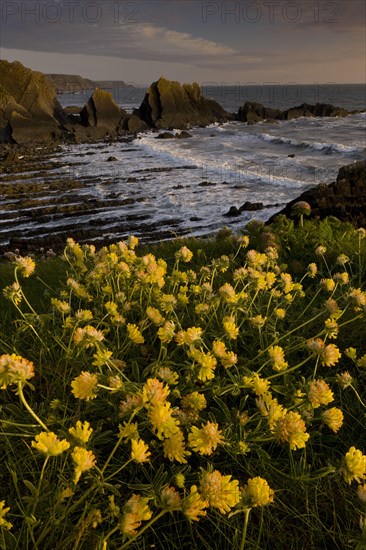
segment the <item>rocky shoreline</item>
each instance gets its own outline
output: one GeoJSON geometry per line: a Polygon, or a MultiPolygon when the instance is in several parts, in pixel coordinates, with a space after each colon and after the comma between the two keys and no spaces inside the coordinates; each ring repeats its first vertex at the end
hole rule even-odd
{"type": "MultiPolygon", "coordinates": [[[[111,143],[122,142],[131,146],[127,151],[133,151],[133,143],[138,133],[153,130],[158,139],[187,139],[192,136],[186,131],[195,126],[204,127],[214,123],[220,124],[234,120],[251,125],[264,120],[273,122],[301,117],[347,116],[349,112],[331,105],[319,104],[314,106],[305,104],[285,111],[269,109],[258,103],[248,102],[235,113],[228,113],[216,102],[203,97],[198,84],[181,84],[161,78],[150,86],[140,107],[130,114],[118,106],[108,92],[97,89],[82,109],[63,109],[57,100],[55,88],[44,75],[27,69],[17,62],[0,61],[2,80],[0,88],[0,194],[2,198],[0,226],[0,235],[7,244],[0,244],[0,253],[17,249],[23,252],[33,252],[42,248],[62,249],[68,235],[81,242],[93,242],[102,245],[112,242],[120,235],[130,233],[132,220],[138,233],[144,234],[146,241],[156,241],[189,233],[181,227],[182,219],[161,220],[158,227],[149,215],[148,209],[124,213],[117,221],[112,219],[107,231],[103,213],[109,216],[112,210],[146,201],[143,194],[124,196],[111,192],[96,196],[95,186],[110,187],[124,181],[113,176],[106,180],[97,175],[77,175],[77,169],[85,164],[81,161],[69,163],[63,160],[61,144],[94,143],[97,149],[105,151],[106,163],[118,160],[108,150],[111,143]],[[46,233],[39,230],[38,223],[52,228],[46,233]]],[[[325,183],[304,193],[299,199],[311,203],[313,216],[322,217],[333,215],[359,226],[366,225],[366,189],[365,162],[358,162],[340,169],[337,181],[329,185],[325,183]]],[[[222,221],[225,226],[225,216],[240,218],[241,213],[282,206],[246,201],[240,208],[228,205],[222,221]]],[[[169,172],[171,167],[137,169],[125,180],[126,184],[148,181],[153,177],[154,171],[169,172]]],[[[197,187],[210,187],[217,184],[202,180],[197,187]]],[[[282,212],[291,215],[292,201],[282,212]]],[[[195,167],[179,166],[173,169],[186,169],[195,167]]],[[[96,154],[89,150],[84,156],[96,154]]]]}
{"type": "Polygon", "coordinates": [[[0,70],[2,77],[0,88],[0,143],[34,146],[35,144],[50,145],[57,143],[76,143],[93,142],[104,139],[113,139],[130,134],[134,135],[149,130],[180,130],[185,131],[193,127],[205,127],[214,123],[223,123],[234,120],[248,124],[254,124],[265,120],[273,122],[302,117],[344,117],[351,113],[344,109],[328,104],[302,105],[283,111],[265,107],[259,103],[247,102],[235,113],[227,113],[217,101],[203,97],[199,84],[182,84],[161,77],[149,87],[139,108],[130,113],[116,104],[109,92],[96,88],[82,110],[67,108],[63,109],[57,99],[57,91],[55,85],[43,74],[27,68],[18,62],[10,63],[1,59],[0,70]]]}

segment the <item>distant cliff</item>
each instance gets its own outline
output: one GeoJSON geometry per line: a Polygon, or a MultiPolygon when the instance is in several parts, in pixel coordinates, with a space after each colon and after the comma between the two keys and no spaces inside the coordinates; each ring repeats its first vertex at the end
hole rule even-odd
{"type": "Polygon", "coordinates": [[[124,88],[128,85],[123,81],[94,81],[82,77],[78,75],[56,74],[46,74],[47,77],[56,88],[58,94],[79,92],[85,90],[93,90],[97,88],[108,90],[119,87],[120,88],[124,88]]]}

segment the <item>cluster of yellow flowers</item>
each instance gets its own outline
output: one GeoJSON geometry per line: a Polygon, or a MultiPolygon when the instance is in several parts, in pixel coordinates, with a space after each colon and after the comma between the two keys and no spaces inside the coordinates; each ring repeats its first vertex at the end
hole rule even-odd
{"type": "MultiPolygon", "coordinates": [[[[167,262],[150,254],[139,256],[136,251],[138,239],[132,238],[97,251],[91,246],[81,246],[69,239],[64,255],[73,270],[59,298],[52,298],[53,322],[58,342],[79,368],[69,377],[70,401],[93,423],[93,414],[105,405],[113,425],[120,418],[115,447],[103,465],[96,443],[94,451],[88,448],[97,439],[89,422],[79,420],[60,436],[47,429],[34,436],[30,446],[48,459],[65,454],[73,468],[72,483],[62,493],[62,499],[70,498],[82,485],[81,476],[89,471],[102,482],[120,474],[125,467],[145,469],[147,464],[174,463],[175,487],[162,483],[156,495],[133,493],[120,508],[110,496],[109,516],[118,518],[118,530],[127,537],[136,537],[143,522],[153,520],[155,507],[169,512],[180,511],[191,521],[200,521],[210,507],[228,516],[273,503],[274,492],[264,478],[253,477],[240,487],[239,481],[215,468],[217,462],[224,464],[225,457],[236,455],[242,460],[265,440],[285,445],[291,450],[302,449],[309,443],[312,423],[337,433],[343,425],[344,415],[340,408],[326,406],[337,401],[337,392],[354,387],[352,374],[338,369],[345,357],[356,369],[366,367],[366,356],[327,341],[337,339],[342,329],[343,304],[357,313],[366,309],[366,293],[360,289],[339,289],[351,284],[347,271],[323,278],[316,285],[322,298],[320,330],[311,338],[302,336],[303,321],[283,335],[280,330],[288,324],[293,305],[299,306],[304,295],[302,283],[298,283],[277,263],[278,255],[273,245],[264,252],[243,249],[250,245],[247,237],[241,238],[237,263],[224,255],[198,270],[185,269],[195,256],[187,246],[182,246],[173,256],[174,267],[169,270],[167,262]],[[332,375],[329,384],[324,378],[330,371],[332,375]],[[186,471],[190,481],[185,487],[186,471]]],[[[34,375],[34,363],[14,354],[0,356],[0,385],[3,390],[12,385],[25,386],[34,375]]],[[[359,499],[365,499],[366,456],[352,446],[345,456],[339,471],[347,483],[357,480],[359,499]]],[[[33,273],[36,264],[29,258],[16,258],[16,270],[26,277],[33,273]]],[[[3,293],[18,306],[25,297],[15,283],[3,293]]],[[[305,277],[315,279],[322,270],[316,263],[310,263],[305,277]]],[[[12,527],[4,518],[9,509],[3,500],[0,504],[0,526],[12,527]]],[[[341,254],[336,261],[344,270],[350,259],[341,254]]],[[[316,251],[320,263],[326,253],[325,247],[319,246],[316,251]]]]}

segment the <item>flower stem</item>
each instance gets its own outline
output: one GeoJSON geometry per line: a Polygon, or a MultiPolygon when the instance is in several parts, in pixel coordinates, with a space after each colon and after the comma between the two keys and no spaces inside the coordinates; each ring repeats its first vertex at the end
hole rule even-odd
{"type": "Polygon", "coordinates": [[[23,391],[22,382],[18,382],[18,394],[22,403],[28,411],[42,428],[46,431],[49,432],[49,430],[45,424],[42,421],[36,414],[26,401],[23,391]]]}
{"type": "Polygon", "coordinates": [[[240,548],[240,550],[244,550],[246,539],[247,530],[249,518],[249,513],[250,515],[251,508],[247,508],[244,513],[244,523],[242,537],[240,548]]]}

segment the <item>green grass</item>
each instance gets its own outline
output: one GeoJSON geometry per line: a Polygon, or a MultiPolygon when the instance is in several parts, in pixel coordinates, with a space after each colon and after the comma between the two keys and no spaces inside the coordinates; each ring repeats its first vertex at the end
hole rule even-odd
{"type": "Polygon", "coordinates": [[[305,222],[301,228],[281,216],[269,227],[254,222],[248,227],[249,245],[226,230],[212,240],[180,239],[134,250],[133,241],[95,253],[91,247],[69,243],[65,257],[38,261],[30,277],[21,276],[32,262],[0,263],[0,284],[9,298],[9,286],[19,279],[18,302],[0,296],[0,403],[0,451],[3,458],[0,473],[0,500],[8,511],[0,511],[0,549],[182,549],[337,549],[366,548],[366,529],[360,528],[360,518],[365,521],[366,450],[365,446],[366,380],[366,240],[363,233],[333,219],[305,222]],[[78,442],[69,430],[78,424],[88,422],[93,430],[89,441],[78,442]],[[322,414],[335,406],[343,416],[342,427],[332,429],[322,414]],[[132,455],[133,444],[128,435],[136,423],[135,439],[143,441],[150,454],[132,455]],[[315,380],[326,382],[327,400],[321,392],[319,407],[311,392],[315,380]],[[68,448],[47,451],[48,429],[68,448]],[[190,494],[194,485],[205,515],[196,515],[190,494]],[[149,306],[158,309],[164,320],[156,320],[146,312],[149,306]],[[319,355],[313,354],[308,342],[319,337],[319,355]],[[346,455],[352,446],[360,451],[358,462],[346,455]],[[26,367],[13,353],[34,364],[34,376],[26,367]],[[315,261],[319,272],[312,278],[306,267],[315,261]],[[247,509],[251,509],[245,538],[244,520],[247,509]],[[226,348],[222,355],[214,344],[218,339],[226,348]],[[195,408],[192,393],[205,404],[195,408]],[[327,249],[321,255],[314,252],[320,244],[327,249]],[[168,505],[166,493],[173,495],[174,504],[168,505]],[[348,260],[340,264],[339,254],[347,254],[348,260]],[[267,389],[256,384],[256,372],[267,389]],[[45,449],[36,438],[40,434],[46,443],[45,449]],[[347,273],[348,281],[339,279],[338,273],[347,273]],[[331,322],[334,335],[325,327],[331,322]],[[93,461],[86,467],[86,454],[93,461]],[[181,443],[172,440],[181,433],[181,443]],[[284,318],[276,311],[285,310],[284,318]]]}

